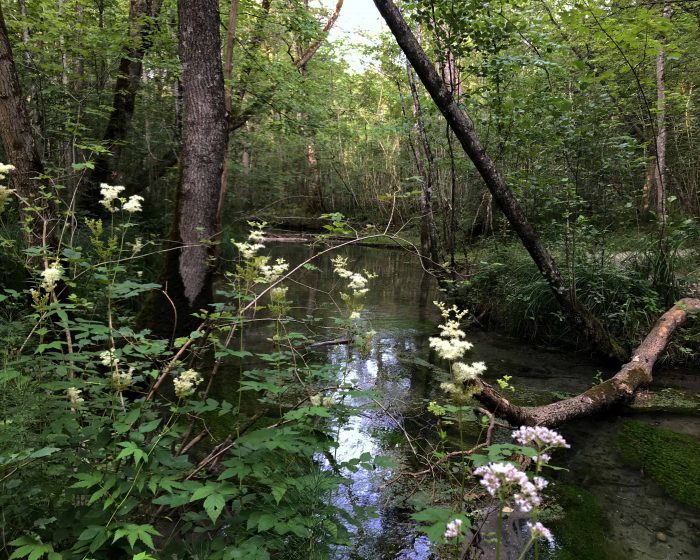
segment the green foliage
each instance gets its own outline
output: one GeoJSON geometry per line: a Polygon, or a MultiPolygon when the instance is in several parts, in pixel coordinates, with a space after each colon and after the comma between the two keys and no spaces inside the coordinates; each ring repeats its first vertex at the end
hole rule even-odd
{"type": "Polygon", "coordinates": [[[289,330],[287,292],[280,284],[270,291],[268,306],[263,307],[260,294],[266,284],[281,280],[288,264],[244,252],[250,245],[237,244],[242,253],[236,273],[229,276],[224,290],[228,297],[206,314],[206,326],[172,344],[131,328],[133,314],[144,295],[156,286],[133,275],[139,259],[129,240],[131,223],[125,213],[115,214],[110,226],[90,220],[84,244],[63,248],[61,266],[35,272],[35,287],[27,292],[5,291],[5,301],[20,310],[11,327],[17,331],[3,350],[0,372],[0,511],[10,558],[57,559],[136,557],[192,558],[170,543],[187,542],[207,548],[205,558],[271,558],[296,551],[310,551],[323,558],[331,544],[347,544],[355,518],[333,503],[333,496],[347,481],[341,473],[377,467],[369,453],[328,469],[320,459],[335,447],[332,426],[356,413],[343,402],[352,385],[338,382],[340,366],[300,362],[296,356],[310,340],[306,335],[289,330]],[[255,304],[275,331],[267,351],[251,352],[238,345],[249,318],[245,310],[255,304]],[[224,360],[239,365],[242,359],[255,361],[229,389],[228,399],[210,392],[196,368],[215,372],[224,360]],[[56,274],[72,290],[63,301],[57,297],[56,274]],[[172,377],[154,393],[156,379],[172,377]]]}

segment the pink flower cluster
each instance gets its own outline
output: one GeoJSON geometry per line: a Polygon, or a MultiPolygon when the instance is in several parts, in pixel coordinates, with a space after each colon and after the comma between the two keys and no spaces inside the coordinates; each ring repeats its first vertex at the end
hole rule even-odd
{"type": "Polygon", "coordinates": [[[512,496],[514,502],[520,511],[528,512],[540,504],[541,500],[537,490],[546,487],[546,481],[539,476],[534,484],[530,481],[525,473],[509,463],[493,463],[475,469],[474,474],[482,477],[481,483],[491,495],[500,499],[505,499],[512,496]]]}
{"type": "Polygon", "coordinates": [[[522,445],[535,447],[539,453],[532,458],[533,462],[544,463],[548,463],[551,458],[550,454],[543,451],[559,448],[569,448],[570,446],[561,435],[556,432],[545,427],[539,426],[532,427],[522,426],[512,433],[512,438],[522,445]]]}
{"type": "Polygon", "coordinates": [[[522,426],[512,433],[512,438],[522,445],[533,445],[538,449],[568,448],[570,447],[562,436],[555,431],[541,426],[529,427],[531,426],[522,426]]]}
{"type": "Polygon", "coordinates": [[[554,539],[550,530],[544,526],[539,522],[534,523],[528,522],[526,524],[531,534],[532,538],[545,538],[550,544],[554,544],[554,539]]]}

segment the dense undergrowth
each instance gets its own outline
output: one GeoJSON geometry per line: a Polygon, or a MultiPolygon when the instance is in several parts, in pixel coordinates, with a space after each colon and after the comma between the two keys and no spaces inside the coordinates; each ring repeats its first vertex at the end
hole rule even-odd
{"type": "MultiPolygon", "coordinates": [[[[648,332],[658,317],[678,298],[697,294],[700,271],[700,229],[693,221],[689,220],[677,226],[670,232],[667,259],[660,259],[658,241],[632,244],[626,237],[610,235],[605,240],[598,236],[580,242],[575,252],[554,243],[555,257],[574,288],[572,295],[596,315],[615,338],[622,342],[628,350],[633,349],[648,332]]],[[[496,236],[479,241],[465,258],[467,280],[453,283],[449,290],[470,307],[481,324],[492,326],[517,336],[555,346],[586,348],[586,341],[579,338],[580,333],[572,330],[549,288],[529,256],[520,244],[508,237],[496,236]]],[[[668,363],[694,363],[698,358],[699,327],[696,323],[678,334],[663,358],[668,363]]]]}

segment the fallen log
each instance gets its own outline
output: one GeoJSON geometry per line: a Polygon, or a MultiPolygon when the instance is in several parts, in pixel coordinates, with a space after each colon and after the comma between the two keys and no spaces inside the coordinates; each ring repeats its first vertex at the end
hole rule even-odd
{"type": "Polygon", "coordinates": [[[616,404],[632,400],[640,387],[647,385],[652,381],[652,372],[655,362],[667,346],[674,332],[685,323],[691,314],[700,312],[700,299],[683,298],[661,316],[647,336],[634,352],[631,359],[611,378],[576,396],[545,405],[533,407],[524,407],[513,404],[489,384],[481,380],[476,381],[479,391],[474,397],[496,415],[516,425],[540,425],[550,427],[557,426],[574,419],[600,412],[616,404]]]}

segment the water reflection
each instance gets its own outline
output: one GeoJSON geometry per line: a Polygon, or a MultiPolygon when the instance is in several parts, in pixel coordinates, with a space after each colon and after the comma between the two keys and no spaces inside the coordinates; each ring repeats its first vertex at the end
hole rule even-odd
{"type": "MultiPolygon", "coordinates": [[[[374,406],[366,396],[349,403],[364,408],[363,414],[338,427],[336,459],[339,463],[366,453],[393,456],[399,464],[411,465],[412,454],[403,441],[397,422],[415,438],[425,427],[425,404],[430,400],[444,400],[432,370],[416,360],[433,361],[427,339],[436,332],[440,317],[432,302],[440,297],[435,281],[421,270],[416,258],[399,251],[349,247],[338,251],[349,258],[351,268],[379,274],[371,283],[363,315],[365,328],[377,331],[374,348],[367,355],[343,345],[323,347],[317,354],[319,359],[333,364],[348,364],[345,379],[360,389],[377,389],[381,397],[381,407],[374,406]]],[[[654,483],[621,464],[614,451],[613,441],[621,423],[617,418],[585,421],[566,427],[565,434],[573,447],[568,456],[557,457],[567,463],[566,481],[590,489],[609,513],[612,539],[628,560],[697,557],[698,539],[693,532],[698,516],[674,503],[654,483]],[[666,542],[657,542],[654,535],[663,528],[672,537],[666,542]]],[[[514,400],[528,403],[547,402],[588,388],[598,372],[605,376],[610,370],[580,356],[534,348],[491,333],[472,331],[467,336],[475,344],[470,359],[486,362],[490,381],[507,373],[517,390],[514,400]]],[[[392,502],[386,484],[394,473],[391,469],[346,473],[353,482],[336,497],[336,504],[350,511],[359,507],[374,507],[378,514],[356,530],[354,547],[335,550],[336,559],[369,560],[425,560],[436,557],[428,540],[416,533],[407,509],[392,502]]],[[[329,340],[339,337],[331,317],[346,313],[336,294],[345,286],[333,273],[329,254],[314,263],[318,270],[306,270],[289,285],[289,297],[297,306],[291,314],[299,318],[314,317],[313,334],[329,340]]],[[[303,246],[280,244],[271,248],[273,257],[284,257],[294,265],[309,257],[315,249],[303,246]]],[[[272,332],[264,326],[247,332],[247,348],[263,347],[272,332]]],[[[684,418],[680,423],[685,430],[698,435],[698,420],[684,418]]],[[[682,386],[691,376],[674,373],[673,382],[682,386]]]]}

